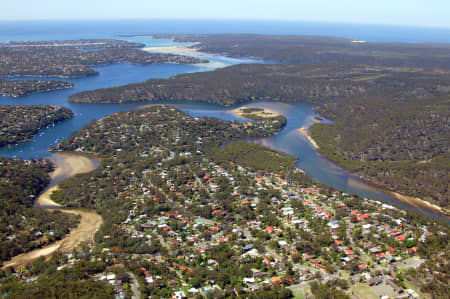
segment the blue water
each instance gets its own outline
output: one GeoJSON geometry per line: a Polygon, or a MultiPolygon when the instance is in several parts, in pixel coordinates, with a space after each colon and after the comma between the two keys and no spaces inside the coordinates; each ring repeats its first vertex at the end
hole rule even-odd
{"type": "Polygon", "coordinates": [[[0,41],[35,40],[55,40],[89,38],[108,38],[118,35],[158,33],[244,33],[271,34],[300,34],[344,37],[375,42],[431,42],[450,43],[450,28],[428,28],[400,26],[357,24],[287,21],[266,21],[212,20],[105,20],[99,21],[89,20],[87,21],[0,21],[0,41]]]}
{"type": "MultiPolygon", "coordinates": [[[[171,32],[176,33],[191,33],[252,32],[257,33],[334,35],[376,41],[434,42],[450,42],[449,29],[421,29],[406,27],[398,27],[339,25],[311,23],[290,23],[284,22],[274,23],[252,22],[159,21],[145,21],[57,22],[0,22],[0,40],[46,40],[92,38],[114,38],[116,34],[137,34],[171,32]]],[[[219,56],[200,56],[211,61],[208,65],[157,65],[141,66],[121,64],[95,68],[100,72],[99,76],[68,80],[75,83],[75,88],[47,93],[35,94],[21,98],[1,97],[0,101],[1,105],[19,105],[53,104],[69,107],[75,114],[74,118],[42,130],[38,134],[32,141],[5,147],[0,150],[0,156],[28,158],[47,157],[51,155],[47,148],[55,145],[91,121],[116,112],[140,108],[144,104],[86,104],[68,103],[67,98],[72,94],[82,91],[140,82],[153,78],[167,78],[178,74],[213,70],[218,67],[223,67],[240,63],[261,63],[250,59],[236,59],[219,56]]],[[[273,102],[257,102],[248,105],[255,107],[269,108],[279,112],[288,118],[287,125],[279,135],[250,141],[259,143],[292,155],[298,158],[297,166],[302,169],[312,178],[337,189],[362,196],[380,200],[405,208],[417,211],[429,217],[448,220],[442,216],[426,209],[413,207],[361,182],[358,178],[329,161],[318,153],[304,136],[297,132],[297,128],[310,125],[316,115],[311,104],[302,103],[292,104],[273,102]]],[[[193,116],[210,116],[228,120],[241,120],[228,113],[228,109],[220,106],[202,103],[171,101],[178,108],[193,116]]],[[[166,39],[158,40],[147,37],[126,37],[127,40],[141,42],[150,47],[182,45],[166,39]]]]}
{"type": "MultiPolygon", "coordinates": [[[[167,78],[180,74],[194,72],[212,71],[218,65],[222,67],[233,65],[239,63],[258,63],[262,62],[250,59],[237,59],[225,57],[218,55],[203,55],[195,57],[208,59],[211,64],[193,65],[175,65],[165,64],[144,66],[125,64],[117,64],[95,68],[101,75],[84,78],[74,79],[63,79],[75,83],[75,88],[45,93],[39,93],[20,98],[0,97],[0,105],[35,105],[39,104],[52,105],[58,105],[70,108],[75,114],[74,118],[60,123],[54,126],[41,130],[37,136],[30,142],[21,143],[0,148],[0,155],[6,157],[18,157],[26,159],[50,156],[49,148],[57,144],[69,136],[72,132],[80,129],[92,120],[101,118],[112,113],[134,109],[138,109],[144,104],[88,104],[72,103],[67,100],[71,94],[83,91],[125,85],[125,84],[142,82],[152,78],[167,78]]],[[[187,45],[183,43],[176,43],[171,40],[153,39],[149,37],[134,37],[126,39],[143,43],[149,47],[174,46],[187,45]]],[[[23,77],[17,77],[13,79],[22,79],[29,80],[43,78],[23,77]]],[[[47,78],[60,80],[60,78],[47,78]]]]}

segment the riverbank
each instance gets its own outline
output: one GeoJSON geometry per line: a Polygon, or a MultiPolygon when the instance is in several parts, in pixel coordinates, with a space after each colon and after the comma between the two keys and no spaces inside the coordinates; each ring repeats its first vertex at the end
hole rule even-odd
{"type": "Polygon", "coordinates": [[[311,136],[309,132],[309,128],[306,126],[304,126],[296,130],[306,137],[313,147],[317,150],[319,149],[319,145],[316,142],[311,136]]]}
{"type": "Polygon", "coordinates": [[[393,196],[399,200],[403,202],[405,202],[416,207],[421,208],[423,207],[434,211],[441,214],[446,217],[450,219],[450,211],[447,210],[437,205],[431,203],[422,199],[408,196],[395,192],[386,190],[389,194],[393,196]]]}
{"type": "Polygon", "coordinates": [[[59,189],[57,183],[74,175],[89,172],[97,168],[99,164],[97,160],[82,155],[66,153],[59,153],[53,155],[51,159],[56,165],[55,170],[50,174],[52,180],[48,189],[38,197],[34,205],[36,207],[51,209],[57,209],[62,212],[81,216],[79,225],[75,228],[63,239],[46,246],[14,257],[3,264],[3,268],[12,266],[16,268],[26,264],[40,257],[47,257],[56,252],[70,252],[77,247],[83,242],[93,242],[93,237],[103,223],[103,217],[94,211],[83,209],[62,209],[63,206],[51,200],[51,194],[59,189]]]}

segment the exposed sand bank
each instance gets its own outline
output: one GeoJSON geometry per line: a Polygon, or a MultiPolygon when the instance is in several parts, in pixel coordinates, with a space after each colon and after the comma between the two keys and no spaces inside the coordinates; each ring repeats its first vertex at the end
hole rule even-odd
{"type": "MultiPolygon", "coordinates": [[[[201,52],[196,49],[189,46],[171,46],[169,47],[149,47],[141,49],[147,52],[155,53],[172,54],[189,56],[194,57],[202,56],[206,59],[209,57],[215,56],[215,54],[201,52]]],[[[218,68],[222,68],[228,66],[224,63],[220,62],[210,62],[205,63],[201,63],[195,64],[195,66],[211,68],[217,69],[218,68]]]]}
{"type": "Polygon", "coordinates": [[[304,126],[296,130],[306,137],[315,149],[319,149],[319,147],[318,145],[312,137],[310,136],[308,127],[306,126],[304,126]]]}
{"type": "Polygon", "coordinates": [[[277,112],[273,110],[265,108],[262,110],[255,111],[248,113],[245,112],[245,109],[251,109],[254,107],[251,107],[244,106],[231,110],[227,111],[236,116],[236,117],[249,119],[249,116],[252,116],[264,118],[271,118],[276,117],[281,115],[277,112]]]}
{"type": "Polygon", "coordinates": [[[63,177],[65,178],[73,176],[77,174],[90,172],[96,168],[99,164],[98,160],[93,159],[79,154],[63,153],[52,154],[51,160],[55,163],[56,167],[54,171],[50,175],[52,182],[59,177],[63,177]]]}
{"type": "Polygon", "coordinates": [[[187,46],[170,46],[168,47],[150,47],[144,48],[141,50],[154,53],[174,54],[183,55],[193,56],[191,55],[199,55],[212,56],[212,54],[209,54],[201,52],[194,48],[187,46]]]}
{"type": "MultiPolygon", "coordinates": [[[[14,257],[9,261],[4,263],[2,268],[13,266],[17,268],[34,260],[40,257],[47,257],[56,252],[69,252],[76,248],[83,242],[92,242],[94,235],[103,223],[103,218],[94,211],[90,211],[85,209],[57,209],[64,213],[76,214],[81,216],[79,225],[70,232],[66,237],[61,240],[48,245],[44,247],[14,257]]],[[[34,205],[43,208],[59,208],[63,206],[51,200],[50,196],[54,191],[58,190],[58,186],[55,182],[68,178],[77,174],[90,172],[98,166],[98,161],[81,155],[63,153],[65,154],[56,154],[52,156],[52,160],[56,163],[56,168],[51,175],[52,180],[51,183],[52,186],[39,196],[34,205]]]]}
{"type": "Polygon", "coordinates": [[[441,214],[449,218],[450,214],[447,210],[437,205],[431,203],[422,199],[408,196],[396,192],[390,191],[387,192],[392,195],[399,200],[410,204],[416,207],[423,207],[432,210],[441,214]]]}

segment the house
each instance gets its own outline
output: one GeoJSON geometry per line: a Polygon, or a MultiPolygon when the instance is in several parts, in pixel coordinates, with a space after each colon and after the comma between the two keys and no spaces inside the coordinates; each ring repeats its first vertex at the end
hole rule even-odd
{"type": "Polygon", "coordinates": [[[288,247],[288,243],[286,241],[282,240],[280,240],[279,242],[278,240],[279,247],[284,249],[288,247]]]}
{"type": "Polygon", "coordinates": [[[174,297],[172,298],[179,299],[183,299],[187,298],[187,297],[183,291],[178,291],[174,293],[174,297]]]}
{"type": "Polygon", "coordinates": [[[358,267],[360,271],[363,271],[367,269],[369,267],[365,264],[360,264],[358,267]]]}
{"type": "Polygon", "coordinates": [[[342,242],[339,240],[334,240],[334,243],[338,246],[342,246],[342,242]]]}
{"type": "Polygon", "coordinates": [[[343,251],[347,254],[345,255],[354,255],[355,254],[353,250],[347,249],[346,249],[343,251]]]}
{"type": "Polygon", "coordinates": [[[398,236],[396,239],[399,241],[403,241],[407,238],[406,237],[405,235],[400,235],[402,236],[398,236]]]}
{"type": "Polygon", "coordinates": [[[253,249],[254,245],[253,244],[249,244],[247,245],[242,248],[244,252],[248,251],[252,249],[253,249]]]}

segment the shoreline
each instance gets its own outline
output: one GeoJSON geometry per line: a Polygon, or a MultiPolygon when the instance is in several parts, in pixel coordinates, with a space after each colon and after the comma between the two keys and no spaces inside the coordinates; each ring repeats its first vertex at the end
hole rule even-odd
{"type": "Polygon", "coordinates": [[[437,205],[431,203],[422,199],[405,195],[392,191],[386,189],[382,189],[386,192],[393,196],[397,199],[403,202],[405,202],[419,208],[426,208],[430,210],[434,211],[450,219],[450,215],[448,211],[447,211],[443,208],[437,205]]]}
{"type": "MultiPolygon", "coordinates": [[[[406,195],[388,189],[382,186],[372,182],[368,180],[363,177],[359,176],[360,180],[367,185],[377,189],[380,191],[392,196],[398,200],[409,204],[417,208],[425,208],[432,211],[437,213],[449,219],[450,219],[450,211],[442,207],[419,198],[406,195]]],[[[352,172],[353,175],[358,176],[357,173],[352,172]]]]}
{"type": "Polygon", "coordinates": [[[172,54],[185,55],[196,55],[213,56],[213,54],[210,54],[198,51],[197,49],[193,48],[190,46],[166,46],[164,47],[146,47],[141,49],[144,51],[154,53],[172,54]]]}
{"type": "MultiPolygon", "coordinates": [[[[207,57],[213,57],[218,55],[213,54],[201,52],[196,49],[189,46],[167,46],[165,47],[150,47],[142,48],[142,50],[151,53],[157,53],[168,54],[181,55],[193,57],[198,58],[198,56],[204,56],[201,58],[207,59],[207,57]]],[[[218,62],[214,62],[208,61],[210,62],[193,64],[193,65],[201,67],[212,68],[216,69],[221,68],[228,66],[224,63],[218,62]]]]}
{"type": "Polygon", "coordinates": [[[94,159],[79,154],[65,153],[57,153],[50,158],[56,165],[55,170],[50,174],[51,180],[49,188],[40,195],[33,206],[51,210],[57,210],[61,212],[79,215],[81,218],[78,226],[74,228],[62,239],[40,248],[18,255],[3,263],[2,268],[12,267],[16,268],[29,263],[40,257],[46,258],[57,251],[62,252],[68,252],[74,249],[81,243],[85,241],[92,242],[95,234],[103,223],[103,217],[94,211],[83,209],[64,209],[62,205],[53,201],[50,197],[53,192],[58,190],[58,183],[63,180],[78,174],[90,172],[98,167],[99,163],[94,159]]]}
{"type": "MultiPolygon", "coordinates": [[[[449,219],[450,219],[450,211],[447,211],[446,209],[422,199],[402,194],[388,189],[384,187],[367,180],[362,177],[357,173],[351,171],[349,172],[356,176],[359,176],[362,181],[366,184],[375,188],[387,194],[392,196],[398,200],[409,204],[417,208],[425,208],[437,213],[449,219]]],[[[310,126],[304,126],[296,130],[300,133],[306,137],[311,144],[316,150],[320,149],[319,145],[316,142],[311,136],[309,132],[310,126]]],[[[313,123],[321,123],[321,121],[317,119],[313,118],[313,123]]],[[[338,164],[341,167],[345,169],[342,165],[338,164]]],[[[336,162],[331,161],[335,164],[336,162]]]]}
{"type": "Polygon", "coordinates": [[[309,132],[309,128],[308,126],[304,126],[300,128],[296,130],[296,131],[300,133],[305,137],[307,138],[307,139],[313,147],[317,150],[320,148],[318,144],[316,142],[311,136],[309,132]]]}

